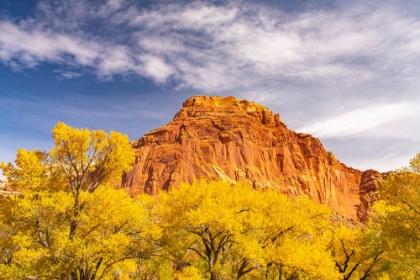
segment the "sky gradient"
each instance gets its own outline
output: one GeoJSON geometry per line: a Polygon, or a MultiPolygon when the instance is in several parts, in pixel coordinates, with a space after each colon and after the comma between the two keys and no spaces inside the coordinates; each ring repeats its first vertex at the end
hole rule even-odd
{"type": "Polygon", "coordinates": [[[405,165],[420,149],[420,8],[418,0],[396,1],[391,0],[373,1],[204,1],[56,0],[1,0],[0,8],[0,161],[14,161],[17,148],[49,150],[52,146],[51,130],[59,120],[71,126],[93,129],[113,130],[128,134],[131,141],[139,138],[148,131],[169,122],[187,97],[200,94],[238,97],[257,102],[277,113],[290,129],[311,134],[320,139],[326,149],[333,152],[341,162],[358,169],[394,170],[405,165]]]}

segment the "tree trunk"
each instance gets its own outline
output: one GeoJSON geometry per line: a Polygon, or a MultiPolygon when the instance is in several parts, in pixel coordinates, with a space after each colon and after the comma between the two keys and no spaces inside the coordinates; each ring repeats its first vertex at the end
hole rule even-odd
{"type": "Polygon", "coordinates": [[[212,271],[211,273],[210,271],[210,279],[213,280],[217,280],[218,278],[218,274],[216,272],[212,271]]]}

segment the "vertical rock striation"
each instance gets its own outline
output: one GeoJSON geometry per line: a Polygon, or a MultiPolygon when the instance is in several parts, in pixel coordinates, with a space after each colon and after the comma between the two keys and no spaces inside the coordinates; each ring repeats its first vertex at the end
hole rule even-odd
{"type": "Polygon", "coordinates": [[[136,152],[136,159],[133,170],[123,177],[122,188],[127,188],[133,193],[145,192],[152,194],[175,187],[182,181],[190,182],[200,178],[220,179],[233,182],[244,180],[258,189],[274,188],[293,196],[307,196],[314,200],[327,205],[340,214],[357,221],[365,221],[371,204],[377,199],[376,195],[380,174],[372,169],[364,172],[348,167],[337,160],[332,152],[326,152],[319,140],[308,134],[298,133],[288,129],[279,116],[263,106],[244,100],[238,100],[233,97],[220,97],[194,96],[184,102],[183,107],[167,125],[151,131],[131,144],[136,152]]]}

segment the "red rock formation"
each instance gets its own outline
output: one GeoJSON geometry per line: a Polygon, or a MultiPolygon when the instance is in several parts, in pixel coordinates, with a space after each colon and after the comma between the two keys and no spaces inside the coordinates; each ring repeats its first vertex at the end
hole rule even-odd
{"type": "Polygon", "coordinates": [[[263,106],[244,100],[238,100],[233,97],[218,97],[196,96],[186,100],[182,108],[170,123],[152,131],[132,143],[136,153],[136,160],[133,170],[123,177],[122,187],[130,189],[134,193],[144,192],[155,193],[175,187],[182,181],[192,181],[202,177],[232,181],[245,180],[257,188],[274,188],[294,196],[306,195],[316,201],[329,205],[332,209],[340,214],[357,221],[366,219],[366,212],[375,199],[377,171],[362,172],[346,166],[338,161],[331,152],[326,152],[319,140],[308,134],[297,133],[288,129],[279,116],[263,106]]]}
{"type": "Polygon", "coordinates": [[[360,186],[360,197],[361,203],[357,210],[357,215],[361,221],[367,221],[369,215],[369,211],[371,208],[374,202],[376,202],[379,198],[378,190],[379,186],[379,182],[383,179],[384,175],[374,170],[367,170],[363,172],[361,181],[360,186]]]}

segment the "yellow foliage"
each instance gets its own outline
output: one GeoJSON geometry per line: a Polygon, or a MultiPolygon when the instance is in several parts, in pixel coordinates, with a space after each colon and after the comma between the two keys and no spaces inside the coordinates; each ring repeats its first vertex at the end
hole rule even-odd
{"type": "Polygon", "coordinates": [[[60,122],[56,126],[52,131],[55,142],[55,147],[50,153],[52,164],[58,166],[67,179],[72,192],[76,193],[83,189],[92,192],[101,184],[113,183],[120,178],[121,175],[131,169],[134,162],[134,153],[128,141],[128,137],[119,133],[111,131],[109,138],[106,132],[99,130],[90,132],[88,129],[77,129],[60,122]]]}
{"type": "Polygon", "coordinates": [[[361,225],[351,228],[344,226],[337,227],[332,231],[330,248],[337,267],[345,279],[379,279],[384,276],[387,269],[388,262],[386,257],[386,253],[383,248],[383,241],[378,230],[373,224],[372,224],[361,226],[361,225]]]}
{"type": "Polygon", "coordinates": [[[382,201],[375,205],[375,218],[379,223],[381,236],[384,241],[384,248],[387,250],[391,264],[391,268],[389,273],[390,278],[401,279],[417,279],[420,275],[420,245],[419,241],[420,235],[420,230],[419,226],[420,218],[420,154],[417,154],[410,162],[410,167],[391,173],[381,184],[380,188],[382,201]]]}
{"type": "Polygon", "coordinates": [[[174,271],[176,272],[172,275],[173,279],[182,280],[199,280],[203,279],[203,276],[197,268],[192,266],[187,266],[181,271],[174,271]]]}
{"type": "Polygon", "coordinates": [[[330,223],[331,209],[304,198],[293,199],[274,190],[261,192],[242,182],[233,185],[223,181],[184,183],[178,188],[156,196],[141,195],[134,199],[121,190],[109,187],[133,166],[134,154],[127,137],[115,132],[108,134],[100,130],[76,129],[59,122],[53,131],[55,146],[49,153],[19,149],[15,163],[1,163],[1,168],[11,184],[21,191],[19,195],[0,198],[0,279],[44,278],[49,279],[192,279],[396,279],[418,279],[420,268],[420,230],[418,226],[420,214],[420,154],[410,162],[410,168],[392,174],[381,185],[382,201],[376,204],[374,222],[364,226],[351,228],[334,226],[330,223]]]}
{"type": "Polygon", "coordinates": [[[45,186],[43,186],[45,182],[47,173],[46,158],[47,157],[46,153],[39,151],[36,149],[33,151],[29,151],[25,149],[18,149],[16,158],[15,163],[16,167],[11,163],[6,164],[3,162],[1,162],[0,169],[2,169],[4,175],[8,180],[9,184],[14,188],[19,190],[24,189],[36,189],[45,186]]]}
{"type": "Polygon", "coordinates": [[[152,225],[148,210],[125,193],[106,186],[107,183],[112,183],[133,166],[134,154],[126,136],[115,132],[108,134],[100,130],[76,129],[59,122],[53,130],[55,146],[49,153],[19,149],[15,165],[2,163],[1,168],[11,184],[21,190],[23,195],[1,199],[2,204],[9,210],[8,215],[1,215],[0,234],[0,244],[2,252],[12,252],[1,257],[5,260],[0,268],[7,275],[14,275],[18,278],[31,277],[60,278],[84,274],[84,278],[117,276],[121,279],[126,279],[137,271],[136,260],[150,256],[157,249],[154,241],[159,238],[160,231],[156,224],[152,225]]]}
{"type": "MultiPolygon", "coordinates": [[[[141,257],[147,257],[154,253],[156,248],[155,241],[160,237],[157,225],[153,225],[146,209],[142,207],[131,198],[123,191],[107,187],[98,189],[95,193],[81,192],[80,199],[85,205],[78,218],[80,222],[75,238],[69,239],[69,227],[68,222],[73,199],[71,194],[64,192],[48,192],[26,193],[25,197],[21,196],[8,200],[13,214],[14,223],[18,223],[18,228],[12,237],[11,244],[18,244],[19,250],[14,253],[13,259],[14,263],[25,266],[24,275],[43,275],[52,278],[67,274],[79,269],[92,269],[98,266],[97,275],[113,275],[118,272],[120,279],[128,279],[128,275],[134,274],[137,268],[135,260],[141,257]],[[153,232],[151,236],[149,229],[153,232]]],[[[6,244],[1,244],[2,248],[7,248],[6,244]]]]}
{"type": "Polygon", "coordinates": [[[331,256],[327,251],[327,241],[322,237],[325,228],[329,223],[330,210],[306,199],[294,200],[273,191],[261,192],[241,183],[235,185],[225,182],[208,182],[202,181],[191,185],[183,184],[177,189],[161,195],[160,206],[157,210],[163,230],[164,250],[182,273],[185,267],[193,266],[199,268],[202,274],[207,274],[212,279],[232,279],[260,277],[264,275],[277,277],[278,273],[269,272],[281,268],[283,273],[292,274],[297,271],[302,275],[319,279],[339,279],[331,256]]]}

